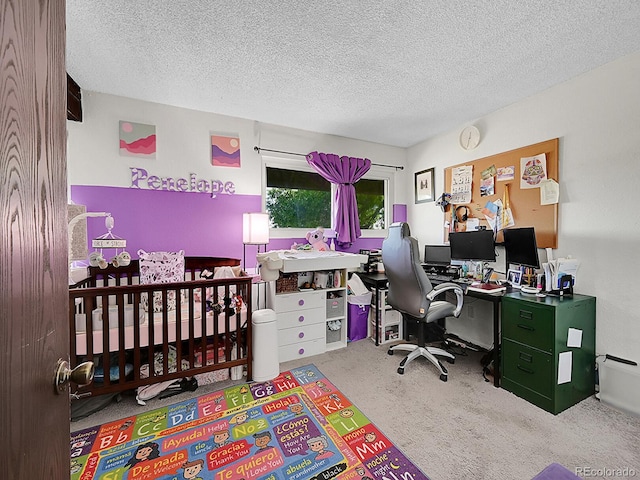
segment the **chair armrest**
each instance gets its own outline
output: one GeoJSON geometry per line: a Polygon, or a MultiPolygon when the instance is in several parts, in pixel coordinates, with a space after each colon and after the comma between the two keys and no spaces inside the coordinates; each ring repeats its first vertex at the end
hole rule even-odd
{"type": "Polygon", "coordinates": [[[461,286],[455,283],[451,282],[447,282],[436,285],[426,296],[429,301],[434,301],[435,298],[441,294],[447,291],[453,291],[456,296],[456,308],[453,314],[456,317],[458,317],[461,311],[463,306],[464,296],[464,291],[461,286]]]}

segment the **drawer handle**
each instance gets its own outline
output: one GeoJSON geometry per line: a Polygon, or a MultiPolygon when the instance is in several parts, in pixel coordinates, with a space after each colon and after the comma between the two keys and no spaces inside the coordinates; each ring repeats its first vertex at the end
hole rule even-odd
{"type": "Polygon", "coordinates": [[[298,303],[300,306],[303,306],[305,302],[304,303],[304,299],[300,299],[298,303]]]}
{"type": "Polygon", "coordinates": [[[300,332],[298,336],[302,339],[304,336],[304,332],[300,332]]]}
{"type": "Polygon", "coordinates": [[[518,324],[517,326],[522,329],[530,331],[535,331],[535,328],[531,327],[532,326],[522,324],[518,324]]]}
{"type": "Polygon", "coordinates": [[[517,365],[517,368],[522,371],[529,374],[534,374],[534,371],[527,368],[520,366],[522,365],[517,365]]]}
{"type": "Polygon", "coordinates": [[[299,322],[303,322],[305,318],[304,317],[302,314],[298,319],[299,322]]]}
{"type": "Polygon", "coordinates": [[[304,348],[300,348],[298,352],[300,355],[304,354],[304,348]]]}
{"type": "Polygon", "coordinates": [[[520,310],[519,312],[519,316],[522,318],[531,320],[533,317],[533,315],[531,311],[520,310]]]}
{"type": "Polygon", "coordinates": [[[524,361],[530,363],[532,363],[533,357],[529,354],[527,354],[523,352],[519,352],[519,358],[524,361]]]}

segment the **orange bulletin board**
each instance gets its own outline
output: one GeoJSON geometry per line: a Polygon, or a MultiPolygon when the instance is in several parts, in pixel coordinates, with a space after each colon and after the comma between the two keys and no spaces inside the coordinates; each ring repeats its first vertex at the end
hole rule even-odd
{"type": "MultiPolygon", "coordinates": [[[[557,248],[558,204],[540,205],[540,188],[520,188],[521,170],[521,158],[546,154],[546,177],[559,183],[558,172],[558,149],[559,141],[554,139],[483,158],[470,162],[445,168],[445,179],[444,192],[451,192],[452,173],[454,168],[464,166],[473,166],[472,179],[471,202],[466,204],[449,205],[445,213],[445,217],[449,225],[456,225],[457,230],[464,230],[466,222],[460,220],[466,213],[469,218],[477,218],[482,226],[490,228],[483,211],[487,202],[502,200],[506,184],[508,187],[509,201],[515,224],[513,228],[534,226],[536,233],[536,239],[538,248],[557,248]],[[513,180],[499,181],[494,176],[494,194],[481,196],[482,172],[491,167],[514,167],[514,176],[513,180]],[[457,221],[452,223],[452,216],[458,206],[462,207],[458,212],[457,221]]],[[[498,232],[496,242],[500,244],[503,240],[502,232],[498,232]]],[[[448,229],[445,229],[445,240],[448,240],[448,229]]]]}

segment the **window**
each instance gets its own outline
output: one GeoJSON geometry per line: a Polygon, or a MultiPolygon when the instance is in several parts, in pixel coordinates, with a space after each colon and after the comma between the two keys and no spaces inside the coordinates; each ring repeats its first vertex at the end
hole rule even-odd
{"type": "Polygon", "coordinates": [[[272,228],[314,228],[318,226],[330,227],[331,223],[331,184],[317,173],[267,167],[266,209],[269,214],[272,228]]]}
{"type": "MultiPolygon", "coordinates": [[[[265,196],[266,210],[269,214],[272,228],[280,229],[291,228],[311,229],[319,226],[330,227],[332,216],[332,200],[336,187],[310,168],[303,170],[299,169],[307,166],[296,162],[295,166],[283,165],[279,161],[277,165],[266,165],[266,191],[265,196]]],[[[380,230],[386,227],[386,199],[385,194],[388,178],[363,178],[355,184],[360,223],[363,233],[367,230],[380,230]]],[[[365,177],[373,176],[369,170],[365,177]]]]}
{"type": "Polygon", "coordinates": [[[385,181],[383,180],[362,178],[355,185],[356,197],[361,230],[369,229],[378,230],[385,228],[385,181]]]}

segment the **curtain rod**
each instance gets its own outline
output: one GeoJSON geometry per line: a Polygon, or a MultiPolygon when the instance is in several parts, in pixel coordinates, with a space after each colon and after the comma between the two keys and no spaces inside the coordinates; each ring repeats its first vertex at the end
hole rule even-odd
{"type": "MultiPolygon", "coordinates": [[[[291,152],[276,150],[267,149],[256,146],[254,146],[254,150],[259,153],[262,151],[269,152],[286,154],[305,157],[308,155],[299,153],[291,152]]],[[[403,166],[399,166],[389,165],[383,164],[371,163],[371,165],[385,167],[390,168],[394,168],[397,170],[403,170],[404,168],[403,166]]]]}

